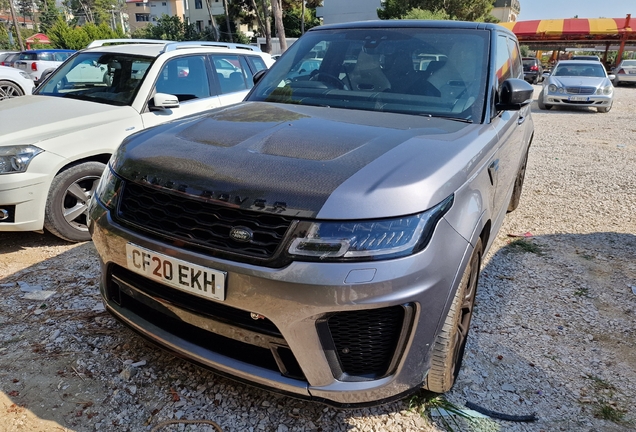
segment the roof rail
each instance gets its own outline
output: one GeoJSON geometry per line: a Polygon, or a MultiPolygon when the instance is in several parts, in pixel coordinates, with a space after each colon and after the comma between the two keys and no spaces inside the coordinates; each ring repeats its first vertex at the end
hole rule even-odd
{"type": "Polygon", "coordinates": [[[232,49],[242,49],[252,51],[260,52],[261,50],[259,47],[252,45],[211,41],[187,41],[185,42],[172,42],[168,44],[164,47],[164,52],[173,51],[179,49],[197,47],[216,47],[232,49]]]}
{"type": "Polygon", "coordinates": [[[87,48],[101,47],[107,44],[160,44],[165,45],[170,43],[174,43],[173,41],[150,39],[104,39],[102,40],[96,40],[90,43],[87,48]]]}

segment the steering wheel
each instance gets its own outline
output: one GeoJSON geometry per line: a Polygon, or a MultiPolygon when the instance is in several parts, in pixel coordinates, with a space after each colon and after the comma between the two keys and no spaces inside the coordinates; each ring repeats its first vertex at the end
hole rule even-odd
{"type": "Polygon", "coordinates": [[[344,89],[345,87],[344,83],[341,82],[339,78],[333,75],[326,73],[322,72],[318,72],[310,78],[310,81],[318,81],[325,84],[338,89],[344,89]]]}

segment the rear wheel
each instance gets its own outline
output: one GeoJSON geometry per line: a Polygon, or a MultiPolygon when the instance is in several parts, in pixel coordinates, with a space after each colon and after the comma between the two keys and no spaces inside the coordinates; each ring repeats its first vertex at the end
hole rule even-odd
{"type": "Polygon", "coordinates": [[[85,162],[71,167],[61,172],[54,178],[49,191],[46,205],[44,227],[53,234],[65,240],[72,242],[88,241],[91,237],[87,227],[88,209],[89,202],[94,193],[105,166],[104,164],[97,162],[85,162]]]}
{"type": "Polygon", "coordinates": [[[465,270],[440,334],[436,338],[431,357],[431,367],[428,373],[424,387],[428,390],[437,393],[445,393],[451,389],[460,370],[472,316],[479,276],[483,246],[480,238],[473,251],[468,265],[465,270]]]}
{"type": "Polygon", "coordinates": [[[11,98],[24,95],[24,93],[20,87],[12,82],[4,80],[0,80],[0,100],[11,98]]]}

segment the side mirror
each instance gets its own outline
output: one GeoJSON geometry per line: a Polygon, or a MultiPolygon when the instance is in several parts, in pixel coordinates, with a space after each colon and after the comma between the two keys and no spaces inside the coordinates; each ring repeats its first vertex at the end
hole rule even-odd
{"type": "Polygon", "coordinates": [[[153,103],[149,108],[156,111],[170,109],[179,108],[179,102],[178,98],[174,95],[167,94],[163,93],[156,93],[153,98],[153,103]]]}
{"type": "Polygon", "coordinates": [[[498,92],[499,99],[496,105],[496,110],[511,110],[516,111],[531,103],[534,91],[534,88],[524,80],[516,78],[509,78],[502,83],[498,92]]]}
{"type": "Polygon", "coordinates": [[[609,76],[608,74],[608,78],[610,81],[614,81],[616,79],[616,75],[612,74],[610,74],[609,76]]]}
{"type": "Polygon", "coordinates": [[[255,86],[263,77],[267,71],[267,69],[263,69],[255,73],[253,77],[253,82],[255,86]]]}
{"type": "Polygon", "coordinates": [[[543,75],[543,77],[548,77],[550,76],[550,72],[545,72],[544,70],[543,75]]]}

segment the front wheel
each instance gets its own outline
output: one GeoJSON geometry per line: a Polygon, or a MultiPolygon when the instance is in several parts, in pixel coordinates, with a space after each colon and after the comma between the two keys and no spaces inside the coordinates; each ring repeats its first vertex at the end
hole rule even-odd
{"type": "Polygon", "coordinates": [[[611,105],[607,107],[599,107],[597,108],[597,112],[602,113],[608,113],[611,109],[612,106],[611,105]]]}
{"type": "Polygon", "coordinates": [[[12,82],[3,80],[0,80],[0,100],[8,99],[11,98],[24,95],[24,93],[20,87],[12,82]]]}
{"type": "Polygon", "coordinates": [[[542,90],[539,95],[538,100],[538,105],[539,109],[544,110],[548,110],[552,108],[552,105],[546,105],[544,102],[544,94],[543,90],[542,90]]]}
{"type": "Polygon", "coordinates": [[[90,241],[90,234],[87,227],[88,209],[89,202],[94,193],[105,166],[104,164],[97,162],[86,162],[71,167],[61,172],[54,178],[50,188],[45,210],[44,227],[53,234],[65,240],[72,242],[90,241]]]}
{"type": "Polygon", "coordinates": [[[464,271],[462,278],[441,331],[437,337],[431,355],[431,366],[424,385],[425,389],[437,393],[445,393],[451,389],[460,370],[473,311],[480,270],[483,244],[480,238],[473,251],[468,265],[464,271]]]}

